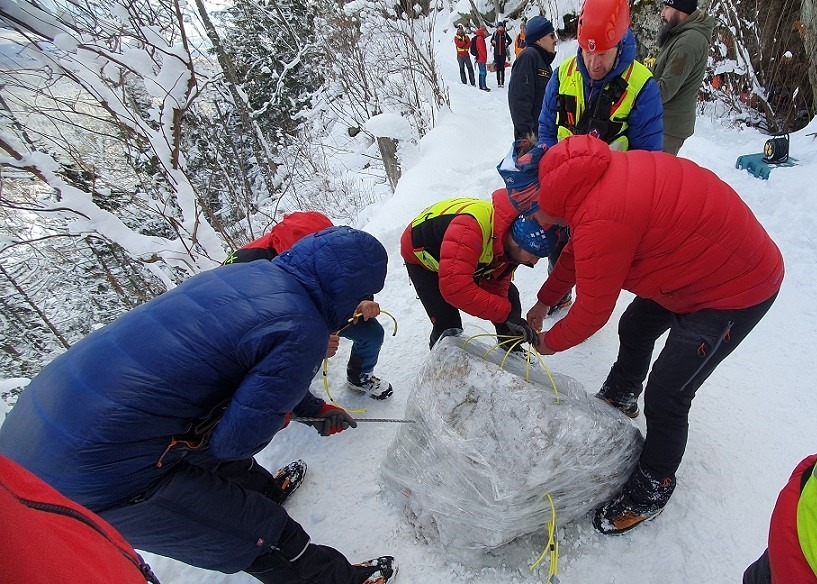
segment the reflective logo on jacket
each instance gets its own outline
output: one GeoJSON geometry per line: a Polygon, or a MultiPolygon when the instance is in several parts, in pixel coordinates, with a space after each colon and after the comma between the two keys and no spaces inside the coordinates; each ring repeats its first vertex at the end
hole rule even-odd
{"type": "Polygon", "coordinates": [[[648,68],[635,60],[621,74],[609,83],[588,104],[584,91],[584,81],[575,56],[559,67],[559,94],[557,98],[557,139],[561,140],[575,134],[588,134],[593,135],[605,141],[615,150],[625,151],[629,149],[629,142],[627,134],[628,126],[627,120],[638,96],[652,75],[648,68]]]}

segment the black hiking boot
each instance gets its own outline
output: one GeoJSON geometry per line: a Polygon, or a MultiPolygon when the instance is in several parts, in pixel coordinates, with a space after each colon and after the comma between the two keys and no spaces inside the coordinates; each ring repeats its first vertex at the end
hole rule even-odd
{"type": "Polygon", "coordinates": [[[391,396],[393,392],[392,385],[386,381],[376,376],[370,371],[366,372],[362,371],[363,362],[363,358],[356,354],[352,353],[347,364],[347,377],[348,387],[353,390],[368,395],[374,399],[383,400],[391,396]]]}
{"type": "Polygon", "coordinates": [[[601,533],[615,535],[624,533],[636,527],[642,523],[658,516],[663,510],[674,490],[676,483],[675,477],[671,476],[660,479],[653,478],[644,471],[639,464],[624,486],[621,493],[611,501],[596,510],[593,520],[593,527],[601,533]]]}
{"type": "Polygon", "coordinates": [[[391,556],[384,556],[379,558],[373,559],[353,566],[356,571],[356,576],[363,579],[358,580],[359,584],[389,584],[394,582],[398,569],[397,561],[391,556]]]}
{"type": "Polygon", "coordinates": [[[278,470],[273,476],[273,485],[264,493],[266,497],[272,500],[279,505],[283,505],[292,493],[300,486],[304,479],[307,468],[305,461],[299,459],[278,470]]]}
{"type": "Polygon", "coordinates": [[[595,394],[595,397],[600,399],[618,409],[623,413],[630,418],[636,418],[640,413],[637,401],[638,396],[635,392],[625,391],[621,391],[614,387],[608,380],[603,385],[599,392],[595,394]]]}

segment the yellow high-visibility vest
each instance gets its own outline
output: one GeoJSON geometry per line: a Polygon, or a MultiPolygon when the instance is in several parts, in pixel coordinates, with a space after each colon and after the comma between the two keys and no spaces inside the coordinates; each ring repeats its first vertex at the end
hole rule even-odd
{"type": "MultiPolygon", "coordinates": [[[[609,144],[613,150],[629,150],[629,141],[627,136],[628,118],[633,108],[635,101],[643,88],[652,76],[649,69],[637,61],[633,61],[620,76],[605,86],[603,92],[621,92],[610,108],[607,127],[602,134],[598,132],[595,135],[609,144]]],[[[574,56],[559,67],[559,92],[556,122],[558,141],[575,134],[589,133],[576,129],[588,121],[582,118],[591,113],[585,111],[586,103],[584,91],[584,81],[574,56]]]]}

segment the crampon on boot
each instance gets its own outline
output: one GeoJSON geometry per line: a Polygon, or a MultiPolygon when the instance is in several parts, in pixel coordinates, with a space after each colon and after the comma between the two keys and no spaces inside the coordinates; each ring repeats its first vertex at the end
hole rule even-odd
{"type": "Polygon", "coordinates": [[[270,499],[279,505],[283,505],[288,498],[302,483],[307,469],[307,465],[304,461],[299,459],[290,463],[276,472],[273,476],[274,485],[264,494],[270,499]]]}
{"type": "Polygon", "coordinates": [[[625,484],[620,494],[611,501],[596,510],[593,520],[594,528],[604,534],[622,534],[636,527],[642,523],[658,516],[663,510],[674,490],[676,482],[674,476],[657,479],[645,473],[639,465],[625,484]]]}
{"type": "Polygon", "coordinates": [[[397,561],[391,556],[384,556],[354,565],[357,575],[362,579],[358,581],[361,584],[387,584],[394,582],[398,569],[397,561]]]}

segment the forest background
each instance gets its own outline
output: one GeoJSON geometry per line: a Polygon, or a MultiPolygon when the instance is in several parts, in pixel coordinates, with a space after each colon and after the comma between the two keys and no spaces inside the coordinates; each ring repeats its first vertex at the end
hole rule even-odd
{"type": "MultiPolygon", "coordinates": [[[[542,14],[553,20],[562,39],[573,37],[580,0],[445,0],[417,2],[382,0],[240,0],[217,6],[203,0],[74,0],[51,2],[0,0],[0,378],[21,380],[4,386],[0,397],[11,404],[20,388],[48,361],[94,329],[201,271],[219,265],[230,251],[265,233],[287,211],[318,208],[337,221],[361,227],[372,204],[387,199],[418,152],[418,144],[450,106],[448,89],[439,72],[439,59],[453,59],[453,47],[437,43],[439,28],[452,31],[460,22],[472,31],[479,24],[507,20],[514,35],[521,18],[542,14]]],[[[816,17],[812,0],[773,0],[762,3],[734,0],[700,1],[719,21],[701,93],[701,109],[714,103],[726,126],[752,125],[771,135],[801,129],[814,117],[817,88],[816,17]]],[[[654,57],[660,0],[635,1],[631,10],[641,58],[654,57]]]]}

